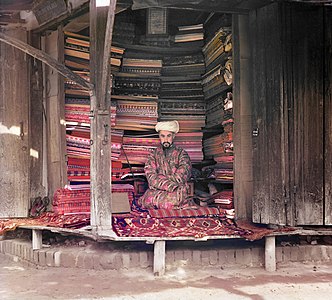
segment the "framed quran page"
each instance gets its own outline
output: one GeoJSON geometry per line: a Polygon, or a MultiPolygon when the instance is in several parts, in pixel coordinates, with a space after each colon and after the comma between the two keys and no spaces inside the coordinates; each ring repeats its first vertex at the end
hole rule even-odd
{"type": "Polygon", "coordinates": [[[147,35],[165,35],[168,33],[167,14],[168,16],[167,8],[149,8],[147,11],[147,35]]]}

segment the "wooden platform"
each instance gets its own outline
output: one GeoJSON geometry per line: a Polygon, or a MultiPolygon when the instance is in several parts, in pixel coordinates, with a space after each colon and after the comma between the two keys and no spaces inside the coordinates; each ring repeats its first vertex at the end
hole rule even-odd
{"type": "MultiPolygon", "coordinates": [[[[243,239],[243,237],[236,235],[229,235],[207,236],[201,238],[189,237],[118,237],[113,230],[105,230],[94,233],[91,226],[89,226],[79,229],[60,228],[56,227],[38,226],[18,226],[20,228],[32,230],[32,246],[33,250],[42,249],[42,236],[43,230],[66,235],[76,235],[86,237],[98,241],[118,241],[125,242],[142,241],[148,244],[154,244],[154,250],[153,271],[156,276],[160,276],[165,274],[166,246],[166,241],[200,241],[228,239],[243,239]]],[[[310,229],[296,228],[295,230],[286,232],[275,232],[272,234],[265,236],[265,269],[270,272],[276,271],[276,236],[292,236],[296,235],[307,236],[317,236],[332,235],[332,229],[310,229]]]]}

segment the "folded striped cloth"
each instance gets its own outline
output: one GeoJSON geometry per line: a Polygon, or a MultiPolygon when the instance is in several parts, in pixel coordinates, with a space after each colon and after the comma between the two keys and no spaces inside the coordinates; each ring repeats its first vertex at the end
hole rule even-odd
{"type": "Polygon", "coordinates": [[[154,218],[162,218],[181,217],[202,217],[214,215],[224,215],[224,210],[219,210],[218,208],[214,207],[198,207],[197,209],[195,208],[173,209],[149,209],[149,215],[154,218]]]}

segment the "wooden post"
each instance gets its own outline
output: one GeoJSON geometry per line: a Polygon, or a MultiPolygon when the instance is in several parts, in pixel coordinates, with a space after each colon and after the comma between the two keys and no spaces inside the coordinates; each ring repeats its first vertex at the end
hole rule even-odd
{"type": "Polygon", "coordinates": [[[33,250],[37,250],[42,248],[42,230],[33,229],[32,232],[32,248],[33,250]]]}
{"type": "MultiPolygon", "coordinates": [[[[30,198],[35,198],[41,195],[45,195],[45,189],[42,185],[43,175],[43,158],[45,154],[43,151],[43,137],[44,133],[43,122],[43,75],[42,62],[31,57],[30,60],[30,146],[31,150],[30,157],[30,198]]],[[[30,33],[30,43],[39,50],[41,46],[41,39],[39,34],[30,33]]]]}
{"type": "MultiPolygon", "coordinates": [[[[65,120],[65,113],[64,109],[65,105],[64,86],[63,77],[57,72],[53,72],[52,68],[46,67],[45,70],[45,78],[47,83],[47,88],[45,92],[45,99],[46,117],[45,115],[46,127],[47,163],[47,183],[48,181],[47,192],[50,197],[52,197],[57,189],[63,187],[68,183],[67,178],[66,155],[66,128],[65,123],[60,120],[65,120]]],[[[63,42],[63,31],[60,27],[58,30],[53,32],[45,37],[45,51],[57,61],[63,61],[63,53],[64,49],[63,42]]]]}
{"type": "Polygon", "coordinates": [[[154,257],[153,268],[153,272],[155,276],[161,276],[165,274],[165,255],[166,241],[162,241],[158,240],[159,241],[155,241],[154,246],[154,257]]]}
{"type": "Polygon", "coordinates": [[[91,82],[95,87],[95,94],[91,96],[91,166],[91,224],[94,229],[98,231],[112,229],[111,206],[111,196],[110,167],[111,163],[110,128],[110,104],[111,86],[110,65],[111,41],[113,28],[116,0],[111,0],[109,6],[103,7],[96,7],[96,0],[90,1],[90,74],[91,82]]]}
{"type": "Polygon", "coordinates": [[[275,243],[275,236],[266,236],[265,239],[265,270],[269,272],[273,272],[276,271],[276,253],[275,248],[276,250],[275,243]]]}

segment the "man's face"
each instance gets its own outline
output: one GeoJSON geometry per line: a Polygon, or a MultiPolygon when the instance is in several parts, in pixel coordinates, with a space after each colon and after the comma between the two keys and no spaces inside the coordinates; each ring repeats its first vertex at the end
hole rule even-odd
{"type": "Polygon", "coordinates": [[[162,131],[159,131],[159,136],[161,143],[164,148],[168,148],[172,145],[175,134],[173,132],[164,130],[160,130],[162,131]]]}

